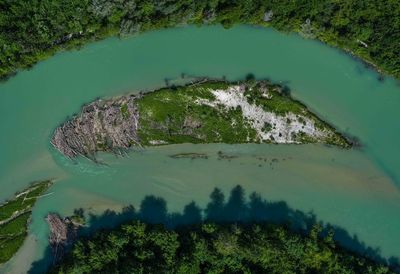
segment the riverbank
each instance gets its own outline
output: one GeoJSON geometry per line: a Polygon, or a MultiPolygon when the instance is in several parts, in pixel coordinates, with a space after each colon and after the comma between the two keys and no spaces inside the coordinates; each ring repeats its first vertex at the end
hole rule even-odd
{"type": "Polygon", "coordinates": [[[390,80],[376,82],[376,74],[336,51],[317,43],[310,42],[293,35],[287,37],[272,30],[256,29],[243,26],[224,31],[221,27],[199,28],[191,27],[149,33],[134,39],[120,41],[113,39],[90,45],[85,50],[61,54],[2,85],[1,97],[3,117],[1,125],[2,141],[0,173],[2,189],[0,196],[9,198],[18,189],[23,189],[29,181],[49,176],[59,178],[62,183],[55,185],[54,194],[36,205],[30,229],[35,246],[30,257],[17,255],[12,262],[13,267],[27,264],[41,256],[48,234],[43,228],[47,211],[56,211],[65,216],[72,214],[71,206],[88,208],[93,207],[112,208],[115,203],[126,204],[128,200],[137,205],[145,194],[164,195],[170,208],[179,211],[191,200],[201,203],[214,186],[228,188],[229,184],[245,183],[250,189],[260,191],[274,200],[284,200],[294,207],[315,212],[319,218],[341,225],[368,245],[381,250],[384,257],[400,254],[398,232],[399,192],[394,184],[380,168],[396,175],[398,128],[394,127],[398,116],[399,90],[390,80]],[[294,97],[304,102],[316,113],[345,132],[359,137],[365,146],[361,149],[343,150],[316,145],[191,145],[161,146],[130,154],[123,158],[108,154],[99,154],[99,158],[110,166],[99,166],[81,159],[75,162],[69,161],[49,146],[49,140],[56,125],[66,120],[68,114],[79,112],[81,106],[98,98],[110,98],[128,91],[155,89],[163,85],[165,77],[176,78],[183,72],[189,75],[208,75],[214,77],[225,75],[227,79],[243,79],[250,71],[259,78],[267,78],[290,85],[294,97]],[[208,160],[173,159],[167,156],[185,152],[205,152],[210,156],[208,160]],[[227,154],[244,156],[230,162],[215,160],[218,150],[227,154]],[[266,161],[248,162],[252,154],[270,158],[266,161]],[[274,158],[280,159],[270,167],[269,162],[274,158]]]}
{"type": "Polygon", "coordinates": [[[29,5],[14,1],[3,5],[2,21],[11,23],[1,25],[0,41],[5,45],[0,54],[0,78],[4,79],[22,68],[29,68],[37,62],[46,59],[61,50],[78,48],[87,43],[113,36],[124,37],[142,32],[189,24],[203,25],[220,24],[227,28],[237,24],[248,24],[258,26],[270,26],[282,32],[296,32],[308,39],[317,39],[327,44],[351,53],[378,68],[378,70],[398,78],[400,77],[400,65],[398,44],[400,40],[398,17],[400,13],[400,7],[394,2],[379,2],[368,0],[363,6],[357,1],[340,1],[324,0],[317,3],[306,1],[297,2],[237,1],[230,3],[222,1],[191,3],[176,1],[161,2],[149,1],[142,3],[110,1],[68,2],[54,1],[50,6],[46,1],[29,5]],[[41,10],[49,10],[45,15],[41,10]],[[28,36],[26,29],[31,29],[28,36]]]}
{"type": "Polygon", "coordinates": [[[347,148],[351,147],[351,143],[331,126],[321,120],[307,109],[304,105],[290,98],[287,90],[281,86],[265,81],[256,81],[252,80],[232,83],[221,81],[206,80],[179,87],[165,88],[137,95],[128,95],[104,100],[100,99],[83,107],[82,112],[57,128],[51,141],[55,148],[68,157],[84,156],[94,160],[96,152],[101,151],[113,152],[122,154],[125,148],[186,143],[226,143],[230,144],[245,143],[303,144],[312,143],[323,143],[347,148]]]}
{"type": "Polygon", "coordinates": [[[0,205],[0,265],[8,261],[18,250],[22,245],[27,235],[27,227],[30,219],[32,208],[38,198],[45,196],[43,195],[52,184],[52,181],[44,181],[33,184],[22,192],[16,194],[16,196],[2,205],[0,205]]]}

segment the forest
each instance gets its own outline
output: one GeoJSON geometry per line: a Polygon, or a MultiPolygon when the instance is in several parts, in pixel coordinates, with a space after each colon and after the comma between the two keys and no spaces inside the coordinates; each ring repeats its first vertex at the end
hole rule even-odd
{"type": "Polygon", "coordinates": [[[63,49],[78,48],[87,42],[111,36],[122,37],[149,30],[188,24],[204,25],[209,24],[221,24],[227,28],[240,23],[272,27],[285,32],[296,32],[308,39],[317,39],[332,46],[340,48],[360,58],[380,71],[400,78],[400,1],[396,0],[317,0],[214,0],[200,1],[178,0],[56,0],[0,0],[0,78],[5,78],[16,73],[19,69],[30,67],[38,61],[46,58],[63,49]]]}
{"type": "MultiPolygon", "coordinates": [[[[228,199],[218,187],[210,195],[210,201],[202,211],[194,201],[186,205],[181,213],[168,211],[167,204],[162,197],[148,196],[143,199],[137,212],[131,205],[119,213],[108,211],[101,215],[91,215],[85,217],[86,223],[80,229],[78,238],[63,258],[50,269],[49,273],[393,273],[399,266],[391,264],[389,269],[386,262],[379,255],[379,251],[368,247],[339,227],[317,221],[315,215],[292,209],[283,201],[273,202],[264,199],[254,192],[247,197],[243,188],[239,185],[232,189],[228,199]]],[[[83,210],[77,210],[73,218],[79,217],[81,223],[85,215],[83,210]]],[[[43,269],[41,264],[49,260],[35,263],[30,273],[35,273],[34,269],[43,269]]]]}
{"type": "Polygon", "coordinates": [[[87,239],[83,239],[77,242],[70,253],[56,268],[52,269],[49,273],[375,273],[392,273],[388,268],[356,255],[348,253],[336,248],[331,233],[322,239],[318,237],[322,229],[316,224],[306,238],[288,231],[282,226],[263,224],[257,224],[247,225],[239,223],[226,224],[205,223],[173,230],[168,230],[162,225],[147,224],[139,221],[134,221],[115,229],[102,231],[87,239]]]}

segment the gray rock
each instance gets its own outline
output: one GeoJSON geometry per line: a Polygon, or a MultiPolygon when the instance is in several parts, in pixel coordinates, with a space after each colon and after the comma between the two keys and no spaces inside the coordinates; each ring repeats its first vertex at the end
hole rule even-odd
{"type": "Polygon", "coordinates": [[[265,11],[263,20],[266,22],[268,22],[272,20],[273,15],[273,11],[271,10],[270,10],[266,12],[265,11]]]}

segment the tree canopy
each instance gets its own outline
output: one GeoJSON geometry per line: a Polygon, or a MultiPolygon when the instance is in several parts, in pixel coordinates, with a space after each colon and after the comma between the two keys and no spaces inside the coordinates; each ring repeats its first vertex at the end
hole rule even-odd
{"type": "Polygon", "coordinates": [[[123,225],[116,229],[99,232],[93,238],[83,239],[76,243],[67,257],[55,268],[50,271],[54,273],[390,273],[388,268],[371,262],[363,258],[336,248],[331,233],[322,239],[318,237],[321,229],[318,225],[314,226],[309,235],[305,237],[290,232],[283,227],[263,224],[244,225],[239,223],[223,224],[206,223],[172,230],[165,229],[163,225],[146,224],[139,221],[136,221],[123,225]]]}
{"type": "MultiPolygon", "coordinates": [[[[314,215],[291,209],[283,201],[273,202],[265,200],[257,193],[251,193],[247,199],[243,188],[238,185],[231,190],[230,195],[226,198],[222,191],[216,187],[210,195],[210,200],[203,212],[194,202],[187,204],[181,213],[168,213],[166,201],[160,197],[148,196],[142,200],[139,212],[132,206],[126,208],[120,213],[108,211],[101,215],[89,215],[87,225],[81,228],[78,239],[63,259],[50,269],[50,273],[391,273],[392,269],[399,269],[395,263],[388,268],[378,253],[373,254],[372,249],[359,243],[357,238],[351,239],[347,236],[348,243],[353,242],[353,247],[342,245],[346,232],[338,227],[318,222],[314,215]]],[[[39,269],[40,265],[39,261],[34,269],[39,269]]]]}
{"type": "Polygon", "coordinates": [[[321,0],[317,1],[301,0],[214,0],[200,1],[178,0],[64,0],[0,0],[0,77],[6,77],[22,68],[30,67],[36,62],[49,56],[57,50],[79,46],[89,40],[98,39],[113,35],[123,36],[151,29],[156,29],[184,24],[222,24],[226,27],[241,23],[269,26],[288,32],[295,31],[308,38],[314,38],[348,51],[400,79],[400,2],[396,0],[364,0],[321,0]]]}

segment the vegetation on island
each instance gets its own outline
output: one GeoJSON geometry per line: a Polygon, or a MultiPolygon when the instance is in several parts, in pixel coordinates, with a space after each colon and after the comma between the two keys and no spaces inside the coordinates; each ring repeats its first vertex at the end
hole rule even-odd
{"type": "Polygon", "coordinates": [[[392,273],[388,268],[346,251],[337,247],[331,233],[323,238],[319,237],[321,230],[318,225],[314,226],[309,234],[305,236],[291,232],[283,226],[262,223],[254,224],[232,223],[219,224],[207,222],[202,224],[180,227],[173,230],[168,230],[162,225],[147,224],[139,221],[135,221],[111,230],[106,230],[96,233],[92,237],[79,240],[60,264],[49,272],[54,273],[375,273],[392,273]]]}
{"type": "Polygon", "coordinates": [[[245,82],[234,83],[218,81],[210,81],[179,87],[165,88],[145,94],[137,100],[139,115],[139,125],[138,134],[141,144],[146,146],[161,144],[194,143],[258,143],[262,142],[273,143],[323,143],[347,147],[351,146],[347,140],[332,127],[310,112],[304,105],[290,97],[288,90],[279,85],[264,81],[249,80],[245,82]],[[219,94],[224,98],[229,97],[224,101],[219,100],[215,94],[219,94]],[[244,108],[251,108],[245,114],[244,108]],[[261,129],[258,122],[263,122],[261,129]]]}
{"type": "Polygon", "coordinates": [[[2,205],[0,205],[0,264],[4,263],[10,259],[18,250],[22,245],[27,234],[28,222],[30,218],[32,208],[39,197],[49,188],[52,183],[51,181],[45,181],[33,184],[22,192],[16,194],[15,198],[8,201],[2,205]]]}
{"type": "Polygon", "coordinates": [[[143,145],[151,145],[153,140],[161,141],[161,144],[194,143],[211,143],[215,142],[232,143],[238,143],[253,142],[257,140],[255,131],[244,117],[240,108],[223,110],[209,105],[198,103],[200,99],[213,101],[215,98],[211,92],[212,89],[227,89],[230,85],[229,83],[219,82],[210,82],[202,84],[171,88],[166,88],[148,93],[138,100],[139,115],[139,136],[140,140],[143,145]]]}
{"type": "Polygon", "coordinates": [[[176,0],[123,0],[73,0],[69,1],[53,0],[34,1],[16,0],[12,1],[0,1],[0,78],[6,77],[22,68],[26,68],[60,50],[78,47],[89,41],[117,35],[123,36],[154,29],[170,27],[185,24],[222,24],[226,27],[241,23],[273,27],[283,32],[296,32],[307,38],[318,39],[328,44],[345,50],[376,66],[382,71],[400,78],[400,3],[396,0],[381,1],[377,0],[321,0],[317,1],[299,0],[295,1],[283,0],[216,0],[198,1],[176,0]]]}
{"type": "Polygon", "coordinates": [[[124,154],[126,149],[133,147],[188,143],[226,143],[230,144],[245,143],[305,144],[312,143],[320,143],[339,146],[345,148],[350,148],[353,144],[345,137],[308,110],[306,106],[290,97],[287,89],[267,81],[256,81],[251,79],[239,82],[230,82],[205,79],[185,86],[173,86],[134,95],[127,95],[103,100],[99,99],[83,107],[81,113],[66,121],[55,130],[51,143],[66,156],[71,158],[82,156],[96,160],[96,151],[104,151],[124,154]]]}

